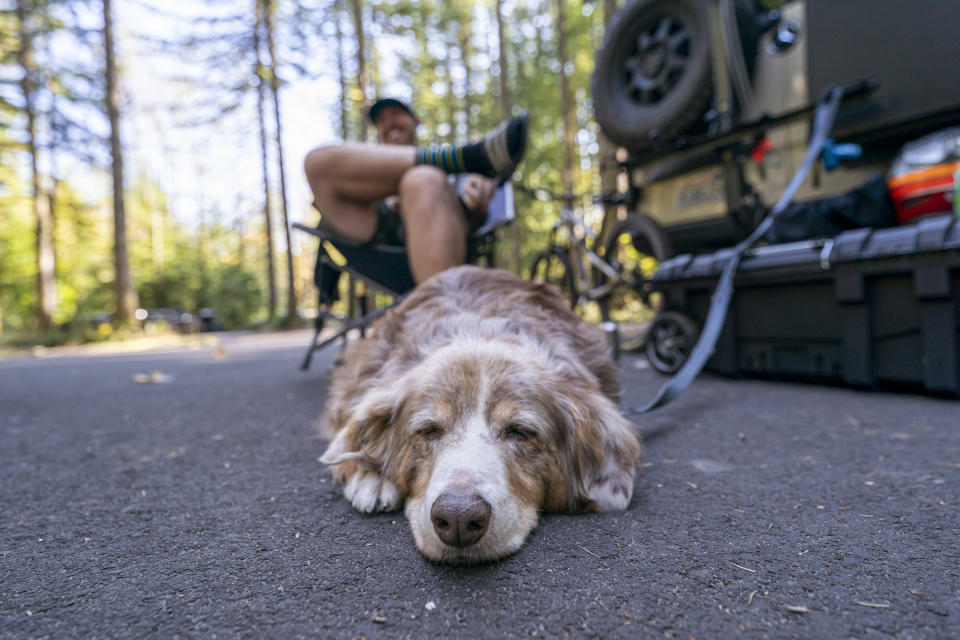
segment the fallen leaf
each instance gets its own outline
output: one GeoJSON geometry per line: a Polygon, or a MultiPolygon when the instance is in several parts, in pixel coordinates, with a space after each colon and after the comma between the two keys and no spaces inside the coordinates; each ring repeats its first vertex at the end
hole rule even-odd
{"type": "Polygon", "coordinates": [[[785,604],[785,608],[790,612],[795,613],[808,613],[810,610],[806,606],[786,605],[785,604]]]}

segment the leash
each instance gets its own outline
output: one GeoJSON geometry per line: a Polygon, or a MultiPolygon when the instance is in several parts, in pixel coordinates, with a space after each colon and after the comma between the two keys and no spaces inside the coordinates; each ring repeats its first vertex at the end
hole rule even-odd
{"type": "Polygon", "coordinates": [[[700,372],[713,351],[725,320],[734,291],[733,281],[743,253],[769,230],[774,220],[790,203],[823,151],[834,122],[843,93],[841,87],[831,87],[816,108],[810,141],[803,161],[778,201],[765,218],[749,236],[734,247],[733,252],[723,269],[712,296],[706,321],[697,343],[682,367],[672,378],[662,385],[653,400],[639,407],[631,407],[624,410],[624,415],[631,416],[650,412],[669,403],[684,391],[700,372]]]}

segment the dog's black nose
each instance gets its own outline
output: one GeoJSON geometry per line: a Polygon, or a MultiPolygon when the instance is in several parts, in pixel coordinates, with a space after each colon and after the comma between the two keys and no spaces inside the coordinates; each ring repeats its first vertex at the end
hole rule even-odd
{"type": "Polygon", "coordinates": [[[431,519],[436,533],[444,543],[461,548],[467,547],[478,542],[487,531],[491,514],[491,505],[478,494],[443,493],[434,502],[431,509],[431,519]]]}

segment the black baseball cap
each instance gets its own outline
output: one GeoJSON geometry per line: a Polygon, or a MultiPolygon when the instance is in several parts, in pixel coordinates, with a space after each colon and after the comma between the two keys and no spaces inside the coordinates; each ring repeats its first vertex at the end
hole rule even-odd
{"type": "Polygon", "coordinates": [[[403,101],[393,98],[380,98],[368,109],[368,116],[371,122],[375,123],[377,114],[380,110],[388,106],[395,106],[399,107],[416,119],[418,119],[411,107],[403,101]]]}

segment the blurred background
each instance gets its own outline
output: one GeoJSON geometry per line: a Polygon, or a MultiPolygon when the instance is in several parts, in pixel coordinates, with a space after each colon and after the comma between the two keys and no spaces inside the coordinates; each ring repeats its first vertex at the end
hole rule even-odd
{"type": "MultiPolygon", "coordinates": [[[[315,304],[311,281],[316,241],[286,233],[287,223],[316,221],[302,169],[303,157],[311,147],[339,140],[371,140],[374,133],[361,116],[377,95],[410,99],[422,121],[420,140],[458,143],[476,138],[509,114],[526,107],[534,114],[530,150],[519,176],[527,186],[581,192],[599,185],[599,159],[604,152],[591,111],[589,88],[595,52],[615,3],[554,0],[489,0],[469,3],[434,0],[39,0],[2,1],[0,15],[0,341],[56,343],[108,338],[118,327],[139,327],[147,315],[177,329],[206,319],[206,327],[296,326],[315,304]],[[565,161],[571,168],[563,186],[565,161]]],[[[503,266],[517,270],[544,241],[553,217],[549,204],[530,199],[522,203],[522,215],[499,243],[503,266]]]]}
{"type": "MultiPolygon", "coordinates": [[[[517,175],[516,221],[498,232],[495,263],[524,275],[550,246],[562,203],[556,194],[574,194],[578,214],[599,237],[599,254],[640,290],[661,259],[731,246],[756,226],[785,188],[806,150],[812,105],[829,86],[862,87],[840,112],[833,135],[858,145],[853,153],[836,146],[798,192],[800,204],[820,200],[850,218],[825,236],[854,226],[888,226],[954,210],[960,150],[960,119],[960,84],[955,82],[960,10],[955,0],[926,0],[915,6],[895,0],[474,0],[0,0],[0,346],[95,341],[148,332],[302,327],[318,314],[313,276],[317,240],[289,229],[292,223],[316,224],[301,163],[310,148],[342,140],[373,141],[365,109],[380,96],[408,101],[420,117],[419,143],[466,143],[524,109],[532,113],[528,151],[517,175]],[[904,144],[943,129],[939,137],[917,147],[898,178],[888,172],[904,144]],[[877,199],[859,207],[846,206],[870,185],[877,185],[877,199]],[[949,177],[928,189],[929,169],[949,177]],[[896,186],[891,210],[885,176],[896,186]]],[[[811,221],[825,219],[811,206],[811,221]]]]}

